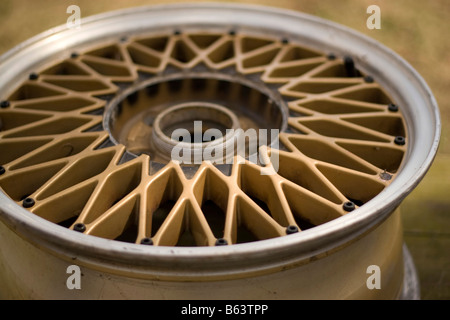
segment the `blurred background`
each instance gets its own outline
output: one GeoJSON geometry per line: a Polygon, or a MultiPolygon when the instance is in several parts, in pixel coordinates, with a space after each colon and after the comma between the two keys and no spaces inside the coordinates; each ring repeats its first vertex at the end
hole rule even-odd
{"type": "MultiPolygon", "coordinates": [[[[412,255],[419,274],[422,299],[431,299],[450,300],[450,142],[450,42],[448,34],[450,27],[450,0],[419,1],[397,0],[314,0],[247,0],[245,1],[215,1],[256,4],[291,9],[321,17],[350,27],[378,41],[395,51],[406,60],[421,74],[432,90],[440,106],[442,125],[442,134],[439,152],[430,170],[424,179],[402,205],[402,214],[404,226],[404,239],[412,255]],[[365,12],[369,5],[378,5],[381,10],[381,29],[368,30],[365,22],[370,15],[365,12]]],[[[28,38],[58,25],[65,24],[70,15],[66,12],[68,5],[79,5],[82,18],[99,13],[134,6],[195,1],[116,0],[42,0],[38,1],[24,0],[0,0],[0,54],[4,53],[28,38]]]]}

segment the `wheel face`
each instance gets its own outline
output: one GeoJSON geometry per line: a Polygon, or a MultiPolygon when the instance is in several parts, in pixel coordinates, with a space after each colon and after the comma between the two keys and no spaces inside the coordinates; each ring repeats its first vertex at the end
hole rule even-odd
{"type": "Polygon", "coordinates": [[[357,70],[352,59],[328,57],[287,40],[232,32],[226,30],[212,32],[206,29],[193,32],[179,31],[119,40],[72,56],[32,76],[7,98],[9,107],[2,110],[2,141],[7,159],[1,159],[6,171],[0,181],[3,191],[19,204],[49,221],[96,236],[139,243],[145,238],[152,238],[153,245],[215,245],[218,238],[230,244],[273,238],[319,225],[341,216],[370,200],[388,184],[399,168],[407,145],[396,142],[396,136],[405,139],[406,132],[400,110],[390,111],[395,104],[374,81],[357,70]],[[281,148],[270,151],[279,158],[279,169],[272,175],[264,175],[263,166],[249,160],[239,165],[234,149],[222,171],[215,168],[223,159],[213,158],[194,163],[195,154],[187,160],[189,172],[183,173],[182,165],[171,162],[171,152],[180,142],[171,138],[175,129],[194,131],[194,120],[223,134],[223,139],[238,143],[237,137],[224,135],[225,129],[280,130],[281,148]],[[120,95],[111,102],[98,96],[120,95]]]}
{"type": "MultiPolygon", "coordinates": [[[[386,61],[387,50],[340,27],[330,31],[325,22],[281,11],[269,12],[261,8],[227,6],[223,9],[212,6],[161,7],[86,20],[86,29],[65,44],[70,50],[52,52],[30,64],[27,80],[20,75],[11,76],[16,87],[5,88],[2,97],[0,142],[1,190],[9,197],[14,218],[38,224],[38,234],[50,233],[70,247],[74,238],[86,247],[99,248],[102,256],[122,260],[153,256],[163,264],[174,260],[170,253],[174,246],[189,246],[177,249],[178,259],[194,263],[196,258],[210,257],[213,261],[231,253],[233,263],[250,252],[255,264],[261,263],[261,253],[268,248],[273,251],[304,244],[303,251],[320,243],[324,251],[341,243],[348,234],[360,233],[385,218],[420,179],[434,155],[439,127],[435,104],[424,96],[414,105],[409,103],[411,88],[427,89],[420,78],[394,87],[391,82],[410,75],[411,69],[396,57],[386,61]],[[201,121],[206,128],[217,129],[213,140],[202,127],[200,140],[182,141],[191,154],[185,162],[173,161],[173,151],[180,143],[172,137],[177,128],[193,133],[195,121],[201,121]],[[229,129],[264,133],[262,148],[253,150],[245,144],[243,157],[236,156],[237,132],[227,134],[229,129]],[[422,133],[417,131],[419,119],[412,118],[419,106],[425,106],[430,122],[422,133]],[[395,65],[400,74],[395,80],[378,68],[380,64],[395,65]],[[106,32],[104,27],[113,22],[121,23],[121,33],[106,32]],[[417,145],[420,141],[430,152],[418,159],[417,145]],[[349,38],[355,42],[355,52],[342,50],[349,38]],[[194,23],[181,17],[184,9],[197,17],[194,23]],[[327,32],[333,32],[340,41],[326,42],[327,32]],[[279,19],[293,20],[297,25],[288,29],[279,19]],[[212,146],[216,153],[205,159],[205,149],[212,146]],[[362,58],[359,52],[371,49],[374,53],[362,58]],[[231,155],[216,154],[231,146],[231,155]],[[411,162],[422,169],[412,173],[411,162]],[[211,22],[212,12],[221,18],[211,22]],[[122,252],[129,245],[135,252],[122,252]]],[[[10,56],[5,56],[3,68],[8,67],[10,56]]]]}

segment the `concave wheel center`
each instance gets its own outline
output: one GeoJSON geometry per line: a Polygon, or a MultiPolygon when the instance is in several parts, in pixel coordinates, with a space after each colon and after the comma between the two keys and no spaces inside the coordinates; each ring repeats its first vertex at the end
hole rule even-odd
{"type": "MultiPolygon", "coordinates": [[[[199,160],[211,160],[216,163],[225,163],[235,156],[238,145],[237,139],[250,130],[256,134],[255,143],[265,142],[269,146],[277,137],[271,130],[281,131],[286,125],[287,114],[281,98],[277,97],[272,90],[262,84],[256,83],[238,75],[202,73],[194,75],[169,75],[156,77],[132,87],[116,97],[111,103],[104,116],[104,125],[114,143],[125,145],[129,152],[136,155],[148,154],[153,161],[164,163],[174,160],[174,152],[185,160],[181,164],[195,163],[199,160]],[[184,148],[184,153],[174,149],[175,147],[184,148]],[[204,150],[209,147],[215,150],[207,150],[207,157],[204,150]]],[[[243,147],[245,151],[239,155],[247,156],[251,153],[248,140],[243,147]]]]}

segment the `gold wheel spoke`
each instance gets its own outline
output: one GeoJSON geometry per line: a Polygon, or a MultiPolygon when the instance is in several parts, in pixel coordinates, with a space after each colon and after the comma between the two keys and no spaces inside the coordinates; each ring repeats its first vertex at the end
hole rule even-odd
{"type": "Polygon", "coordinates": [[[203,246],[230,245],[284,236],[294,230],[302,231],[347,215],[345,204],[352,201],[356,209],[371,200],[393,181],[406,153],[408,134],[401,111],[391,107],[394,102],[380,85],[342,57],[333,57],[299,44],[294,40],[248,33],[244,30],[202,30],[175,30],[149,34],[132,35],[93,46],[47,65],[42,71],[32,74],[7,96],[0,110],[0,188],[20,205],[29,196],[33,201],[30,211],[47,220],[90,235],[118,241],[159,246],[203,246]],[[251,130],[260,133],[261,129],[280,129],[279,135],[257,136],[258,141],[269,139],[252,151],[249,143],[251,130]],[[186,143],[182,153],[194,152],[179,160],[175,159],[178,142],[186,143]],[[189,142],[175,135],[176,129],[183,129],[191,135],[189,142]],[[199,142],[192,123],[203,120],[199,142]],[[233,144],[243,137],[244,154],[233,144]],[[236,130],[228,137],[227,129],[242,129],[242,135],[236,130]],[[222,155],[230,145],[234,153],[222,155]],[[268,149],[267,158],[260,154],[268,149]]]}
{"type": "Polygon", "coordinates": [[[129,195],[114,205],[91,223],[87,225],[86,232],[84,233],[108,239],[115,239],[124,233],[127,228],[132,228],[136,223],[136,212],[139,210],[135,208],[139,202],[137,194],[129,194],[129,195]]]}

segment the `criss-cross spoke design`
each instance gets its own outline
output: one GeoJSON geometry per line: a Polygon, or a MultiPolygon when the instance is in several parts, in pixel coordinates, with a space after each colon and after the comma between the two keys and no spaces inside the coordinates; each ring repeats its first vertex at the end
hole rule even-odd
{"type": "MultiPolygon", "coordinates": [[[[288,40],[231,31],[218,32],[204,30],[139,36],[102,44],[53,63],[31,75],[10,95],[2,98],[0,113],[0,186],[3,192],[33,213],[56,224],[95,236],[122,241],[163,246],[203,246],[228,245],[284,236],[320,225],[342,216],[371,200],[394,180],[407,148],[407,134],[401,110],[375,80],[360,71],[350,57],[339,57],[309,49],[305,46],[288,40]],[[114,144],[103,124],[104,112],[112,98],[131,86],[164,74],[188,72],[195,69],[212,74],[236,74],[251,81],[256,79],[281,96],[288,108],[286,128],[279,134],[279,149],[268,150],[279,159],[278,168],[252,163],[247,159],[236,157],[232,165],[218,166],[206,160],[189,175],[179,162],[160,163],[146,153],[131,155],[124,144],[114,144]],[[272,169],[276,174],[261,174],[272,169]]],[[[151,129],[151,125],[141,125],[140,132],[151,129]]],[[[166,90],[177,90],[173,85],[166,90]]]]}

